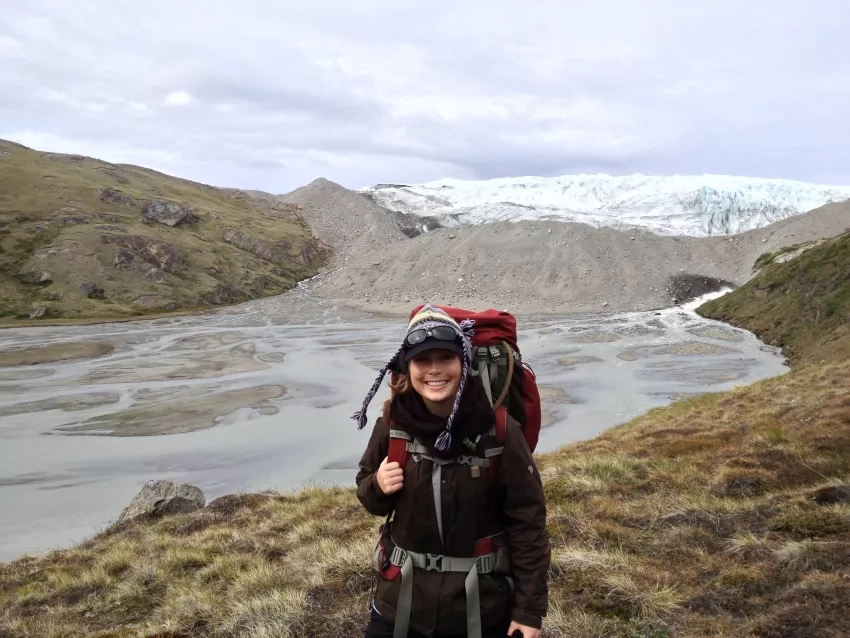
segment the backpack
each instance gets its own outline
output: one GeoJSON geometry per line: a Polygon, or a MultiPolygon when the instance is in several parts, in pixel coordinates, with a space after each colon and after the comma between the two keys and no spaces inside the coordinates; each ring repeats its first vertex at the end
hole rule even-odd
{"type": "MultiPolygon", "coordinates": [[[[516,318],[509,313],[492,309],[478,312],[447,306],[435,306],[444,311],[458,323],[466,319],[474,320],[472,376],[480,377],[489,401],[496,414],[495,433],[498,444],[504,443],[507,414],[519,423],[529,448],[533,453],[537,444],[541,427],[541,404],[535,374],[529,365],[523,361],[518,344],[516,318]]],[[[403,467],[410,446],[402,436],[391,436],[389,455],[389,460],[398,462],[403,467]]],[[[492,474],[498,473],[499,459],[495,457],[490,459],[489,467],[492,474]]],[[[410,314],[411,319],[424,305],[418,305],[410,314]]]]}

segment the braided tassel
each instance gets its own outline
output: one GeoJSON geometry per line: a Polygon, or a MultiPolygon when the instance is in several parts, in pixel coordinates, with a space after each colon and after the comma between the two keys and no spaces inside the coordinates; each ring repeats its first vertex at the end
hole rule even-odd
{"type": "Polygon", "coordinates": [[[469,369],[468,359],[465,357],[463,362],[461,379],[451,413],[448,418],[445,429],[440,435],[435,442],[435,449],[439,451],[445,451],[451,446],[452,436],[451,431],[454,419],[461,402],[469,369]]]}
{"type": "Polygon", "coordinates": [[[358,429],[363,429],[367,423],[367,412],[368,406],[380,388],[380,386],[388,370],[397,362],[403,351],[403,345],[380,371],[368,394],[366,396],[362,405],[361,409],[354,413],[350,418],[358,423],[358,429]]]}

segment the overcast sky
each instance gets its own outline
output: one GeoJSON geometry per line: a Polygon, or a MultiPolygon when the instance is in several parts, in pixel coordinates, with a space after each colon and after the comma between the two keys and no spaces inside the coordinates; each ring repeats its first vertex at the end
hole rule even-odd
{"type": "Polygon", "coordinates": [[[38,149],[92,155],[109,161],[135,163],[210,184],[286,192],[322,175],[352,188],[383,182],[421,182],[445,177],[472,178],[580,173],[645,174],[715,173],[788,178],[850,186],[850,3],[846,0],[623,1],[535,0],[370,1],[210,0],[0,0],[0,136],[38,149]]]}

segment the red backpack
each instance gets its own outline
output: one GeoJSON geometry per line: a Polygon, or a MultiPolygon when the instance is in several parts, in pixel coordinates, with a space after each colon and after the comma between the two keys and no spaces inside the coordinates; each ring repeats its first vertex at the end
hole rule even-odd
{"type": "MultiPolygon", "coordinates": [[[[434,306],[444,311],[458,323],[466,319],[474,320],[472,376],[481,376],[483,386],[496,414],[495,430],[498,444],[505,442],[506,417],[509,413],[519,424],[531,451],[535,451],[541,427],[541,408],[539,392],[533,370],[522,359],[517,340],[516,318],[509,313],[492,309],[478,312],[447,306],[434,306]]],[[[401,436],[390,438],[389,461],[397,461],[403,468],[409,451],[408,440],[401,436]]],[[[495,457],[490,460],[489,469],[494,476],[498,471],[499,458],[495,457]]],[[[410,315],[411,319],[424,305],[420,305],[413,309],[410,315]]]]}

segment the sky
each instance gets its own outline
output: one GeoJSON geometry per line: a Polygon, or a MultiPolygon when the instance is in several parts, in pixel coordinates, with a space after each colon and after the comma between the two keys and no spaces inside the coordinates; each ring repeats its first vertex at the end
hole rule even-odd
{"type": "Polygon", "coordinates": [[[282,0],[74,0],[0,0],[0,136],[39,150],[83,154],[109,161],[137,164],[208,184],[285,193],[322,176],[354,189],[379,183],[417,183],[449,177],[463,179],[587,173],[676,175],[708,173],[795,179],[830,185],[850,185],[850,3],[845,0],[582,1],[444,0],[315,0],[311,3],[282,0]]]}

